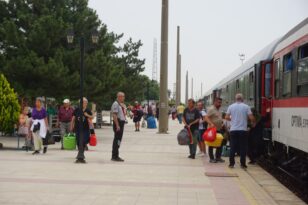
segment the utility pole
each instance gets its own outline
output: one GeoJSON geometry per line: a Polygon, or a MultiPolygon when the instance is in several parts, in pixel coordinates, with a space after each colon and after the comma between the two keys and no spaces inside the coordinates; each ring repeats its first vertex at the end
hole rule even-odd
{"type": "Polygon", "coordinates": [[[169,0],[162,0],[162,7],[161,28],[161,43],[160,76],[160,93],[159,114],[159,133],[167,133],[168,129],[168,85],[167,87],[168,79],[168,8],[169,0]]]}
{"type": "Polygon", "coordinates": [[[180,46],[180,26],[177,26],[177,46],[176,63],[176,106],[178,106],[181,102],[181,63],[180,46]]]}
{"type": "Polygon", "coordinates": [[[187,106],[188,100],[188,82],[189,84],[188,75],[188,70],[186,73],[186,81],[185,94],[185,103],[187,106]]]}

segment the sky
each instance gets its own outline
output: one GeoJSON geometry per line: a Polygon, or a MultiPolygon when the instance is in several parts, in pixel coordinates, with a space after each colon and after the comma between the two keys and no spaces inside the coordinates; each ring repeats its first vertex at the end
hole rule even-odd
{"type": "MultiPolygon", "coordinates": [[[[276,39],[282,36],[303,20],[308,17],[308,0],[169,0],[169,38],[168,85],[169,89],[173,91],[176,75],[176,36],[177,26],[181,26],[181,46],[180,50],[182,57],[182,101],[184,101],[185,95],[185,78],[187,69],[189,73],[189,97],[198,98],[211,88],[217,83],[241,65],[239,54],[244,53],[247,59],[253,57],[257,52],[276,39]],[[191,81],[192,77],[194,85],[194,93],[191,95],[191,81]],[[201,94],[201,82],[203,85],[201,94]]],[[[124,36],[120,43],[123,44],[130,36],[135,41],[142,40],[143,46],[140,51],[140,57],[146,60],[144,73],[152,79],[153,46],[153,41],[155,37],[158,42],[158,73],[157,77],[159,81],[160,58],[161,16],[162,0],[89,0],[89,6],[96,10],[102,22],[108,26],[108,30],[119,34],[124,32],[124,36]]]]}

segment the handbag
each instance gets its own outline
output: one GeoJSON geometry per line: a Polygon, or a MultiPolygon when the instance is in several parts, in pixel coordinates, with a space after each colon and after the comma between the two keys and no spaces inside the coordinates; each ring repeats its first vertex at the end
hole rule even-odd
{"type": "Polygon", "coordinates": [[[28,135],[29,134],[29,130],[28,127],[21,125],[23,126],[20,126],[17,133],[19,134],[17,135],[28,135]]]}
{"type": "Polygon", "coordinates": [[[97,138],[95,134],[91,134],[90,136],[89,145],[92,146],[96,146],[97,144],[97,138]]]}
{"type": "Polygon", "coordinates": [[[189,133],[188,135],[188,130],[184,128],[185,129],[183,129],[179,132],[177,136],[178,144],[181,145],[188,145],[190,144],[189,133]]]}
{"type": "Polygon", "coordinates": [[[54,138],[48,130],[45,138],[43,138],[43,145],[48,145],[55,144],[55,139],[54,138]]]}
{"type": "Polygon", "coordinates": [[[209,128],[204,132],[203,137],[204,141],[211,142],[215,141],[216,137],[216,133],[217,133],[216,127],[210,127],[212,128],[209,128]]]}

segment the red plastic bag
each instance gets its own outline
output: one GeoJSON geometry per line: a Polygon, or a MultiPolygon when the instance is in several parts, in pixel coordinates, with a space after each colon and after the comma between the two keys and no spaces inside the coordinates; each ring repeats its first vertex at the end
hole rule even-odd
{"type": "Polygon", "coordinates": [[[215,141],[216,137],[216,133],[217,133],[216,127],[213,127],[209,128],[205,131],[203,135],[203,139],[208,142],[212,142],[215,141]]]}
{"type": "Polygon", "coordinates": [[[91,134],[89,142],[90,147],[91,146],[96,146],[97,144],[97,138],[95,134],[91,134]]]}

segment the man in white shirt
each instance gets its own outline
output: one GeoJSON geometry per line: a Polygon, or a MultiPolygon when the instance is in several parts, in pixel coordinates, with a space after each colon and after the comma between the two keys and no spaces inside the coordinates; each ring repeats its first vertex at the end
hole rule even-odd
{"type": "Polygon", "coordinates": [[[124,104],[125,96],[126,95],[122,92],[118,92],[117,95],[117,99],[113,104],[111,108],[111,110],[113,118],[113,126],[114,136],[112,150],[112,161],[121,162],[125,161],[123,159],[119,157],[119,150],[121,143],[123,135],[125,122],[126,121],[125,112],[126,112],[124,106],[121,104],[124,104]]]}
{"type": "Polygon", "coordinates": [[[243,96],[240,92],[239,94],[236,94],[236,102],[229,106],[226,115],[225,119],[231,121],[230,136],[230,146],[231,144],[230,159],[229,157],[230,162],[229,166],[230,168],[234,168],[235,162],[234,158],[235,156],[236,147],[239,147],[240,151],[240,158],[241,168],[247,169],[246,162],[246,158],[248,138],[247,128],[248,118],[250,119],[253,125],[254,125],[255,121],[255,119],[253,115],[249,106],[244,103],[243,102],[243,96]]]}

